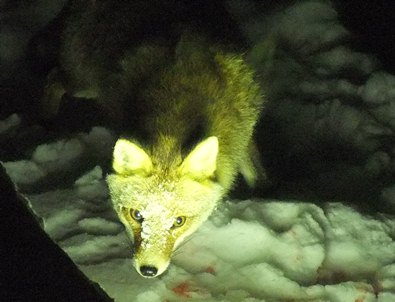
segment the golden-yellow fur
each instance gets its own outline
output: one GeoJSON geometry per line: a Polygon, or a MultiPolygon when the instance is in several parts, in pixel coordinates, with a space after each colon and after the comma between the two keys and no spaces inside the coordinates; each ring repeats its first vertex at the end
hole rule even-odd
{"type": "MultiPolygon", "coordinates": [[[[263,98],[251,68],[245,63],[243,55],[220,43],[212,43],[210,38],[194,29],[182,30],[171,28],[168,35],[142,35],[136,33],[146,21],[130,17],[137,9],[148,9],[144,1],[112,2],[120,10],[110,11],[115,17],[106,14],[112,3],[97,0],[95,6],[88,1],[75,1],[64,35],[60,67],[52,73],[46,97],[53,97],[65,91],[73,95],[95,99],[108,114],[112,121],[125,130],[125,135],[115,144],[113,167],[115,172],[107,177],[112,202],[129,235],[134,239],[134,254],[136,270],[146,277],[156,276],[164,272],[169,264],[173,250],[205,221],[222,197],[230,190],[238,173],[242,173],[249,184],[253,184],[257,177],[251,154],[253,129],[263,105],[263,98]]],[[[157,22],[165,22],[167,18],[157,17],[157,22]]],[[[167,2],[154,1],[158,6],[167,2]]],[[[156,15],[148,11],[147,16],[156,15]]]]}

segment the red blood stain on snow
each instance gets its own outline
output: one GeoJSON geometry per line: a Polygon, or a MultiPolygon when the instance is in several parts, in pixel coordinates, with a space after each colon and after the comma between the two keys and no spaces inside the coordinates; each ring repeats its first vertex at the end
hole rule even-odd
{"type": "Polygon", "coordinates": [[[191,298],[191,295],[189,293],[190,290],[189,285],[187,282],[183,282],[172,288],[172,291],[179,296],[189,298],[191,298]]]}
{"type": "Polygon", "coordinates": [[[212,266],[208,266],[205,270],[205,272],[210,274],[215,275],[216,273],[216,271],[214,267],[212,266]]]}

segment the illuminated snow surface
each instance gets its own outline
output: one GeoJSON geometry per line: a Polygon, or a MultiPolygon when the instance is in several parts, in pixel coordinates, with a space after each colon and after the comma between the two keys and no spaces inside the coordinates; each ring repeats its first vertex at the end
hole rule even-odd
{"type": "MultiPolygon", "coordinates": [[[[105,129],[96,127],[88,133],[70,134],[68,139],[54,139],[51,143],[36,145],[31,152],[21,150],[17,161],[10,161],[3,163],[10,176],[30,201],[38,216],[43,217],[46,231],[70,256],[91,279],[97,282],[117,301],[155,302],[160,301],[268,301],[391,302],[395,301],[395,221],[382,215],[367,217],[340,203],[320,203],[321,207],[301,201],[257,200],[223,202],[206,223],[184,244],[178,249],[167,272],[156,279],[143,279],[132,266],[130,244],[110,204],[100,164],[108,161],[116,138],[105,129]]],[[[362,182],[361,187],[372,185],[368,180],[395,174],[395,149],[387,144],[394,141],[395,125],[395,77],[384,71],[377,60],[370,55],[354,51],[350,46],[353,36],[339,23],[337,14],[327,0],[295,1],[270,16],[257,15],[253,2],[245,0],[230,0],[229,4],[255,48],[252,58],[259,72],[262,63],[259,53],[261,43],[268,36],[273,35],[286,42],[277,53],[265,92],[270,100],[272,118],[283,126],[282,142],[288,142],[294,153],[321,150],[319,144],[334,141],[339,145],[351,148],[356,156],[354,161],[333,163],[334,174],[322,168],[321,180],[335,190],[338,184],[348,186],[350,182],[362,182]]],[[[23,127],[23,121],[18,115],[14,115],[0,122],[0,136],[12,139],[23,127]]],[[[378,190],[382,202],[395,209],[395,184],[388,182],[388,187],[378,190]]],[[[313,162],[318,168],[322,162],[313,162]]]]}
{"type": "MultiPolygon", "coordinates": [[[[395,301],[395,221],[383,216],[375,219],[364,216],[339,203],[324,204],[322,208],[306,203],[266,200],[224,201],[206,223],[176,252],[168,272],[156,279],[144,279],[133,268],[128,240],[111,207],[101,168],[97,166],[64,189],[57,189],[37,194],[26,194],[38,216],[43,217],[45,229],[54,240],[63,248],[89,278],[99,283],[107,293],[117,301],[179,301],[185,299],[189,301],[353,301],[395,301]]],[[[28,185],[26,175],[37,175],[37,165],[42,176],[63,172],[65,166],[75,170],[86,152],[95,152],[92,143],[89,149],[83,144],[94,136],[99,143],[95,148],[104,149],[112,144],[111,134],[102,128],[96,128],[87,134],[81,134],[74,138],[38,146],[30,159],[3,164],[16,183],[33,188],[37,182],[37,176],[33,177],[28,185]],[[42,154],[51,154],[47,162],[42,159],[42,154]],[[57,171],[54,162],[59,162],[57,171]]]]}

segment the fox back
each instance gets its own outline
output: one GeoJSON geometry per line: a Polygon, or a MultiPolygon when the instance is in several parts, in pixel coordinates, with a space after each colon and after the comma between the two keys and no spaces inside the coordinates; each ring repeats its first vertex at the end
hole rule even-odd
{"type": "MultiPolygon", "coordinates": [[[[64,90],[74,95],[94,99],[108,112],[112,119],[127,127],[128,131],[115,144],[113,158],[113,174],[108,175],[107,180],[114,208],[134,243],[134,260],[137,271],[145,277],[155,277],[164,272],[169,265],[172,253],[188,235],[192,234],[207,218],[215,208],[218,202],[231,188],[238,172],[242,172],[248,182],[253,183],[256,177],[250,150],[253,131],[263,105],[263,99],[252,70],[246,63],[242,55],[226,44],[212,42],[212,37],[189,26],[182,30],[172,25],[159,33],[143,35],[139,17],[133,20],[140,1],[131,1],[131,7],[114,12],[119,20],[112,20],[107,1],[96,1],[96,6],[77,3],[73,8],[77,11],[69,21],[64,36],[60,82],[64,90]],[[108,18],[115,24],[108,24],[108,18]]],[[[166,18],[161,15],[157,19],[160,24],[166,18]]],[[[147,17],[154,17],[155,13],[147,13],[147,17]]],[[[164,1],[153,1],[160,5],[164,1]]]]}

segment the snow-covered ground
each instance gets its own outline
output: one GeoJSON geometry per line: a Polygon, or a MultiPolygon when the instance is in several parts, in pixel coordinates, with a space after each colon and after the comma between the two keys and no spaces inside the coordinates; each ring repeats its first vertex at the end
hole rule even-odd
{"type": "MultiPolygon", "coordinates": [[[[111,206],[104,180],[106,168],[116,136],[105,128],[93,127],[87,133],[50,134],[47,138],[42,128],[27,126],[21,116],[12,115],[0,122],[1,160],[12,179],[30,201],[35,213],[43,218],[45,230],[64,249],[87,276],[98,283],[117,301],[268,301],[395,302],[395,218],[382,214],[366,216],[337,199],[327,202],[316,199],[314,204],[301,200],[228,200],[223,202],[204,225],[176,251],[168,272],[156,279],[143,279],[132,266],[130,243],[111,206]]],[[[274,129],[259,128],[258,140],[270,140],[266,157],[284,171],[280,178],[296,170],[298,160],[303,163],[303,171],[296,171],[303,177],[310,173],[313,183],[332,191],[352,191],[364,197],[366,188],[372,188],[383,208],[395,210],[395,77],[385,71],[373,56],[353,50],[351,35],[340,23],[336,12],[327,0],[294,1],[271,14],[261,14],[250,0],[229,0],[229,8],[238,19],[254,48],[250,58],[262,75],[262,83],[269,101],[264,117],[274,129]],[[281,41],[269,66],[260,55],[260,49],[268,35],[281,41]]],[[[311,182],[295,183],[298,188],[313,186],[311,182]]],[[[0,48],[0,57],[6,56],[0,48]]]]}
{"type": "Polygon", "coordinates": [[[329,0],[311,0],[297,1],[267,14],[261,13],[256,2],[245,0],[229,0],[231,10],[240,22],[253,47],[251,54],[251,60],[259,73],[269,102],[266,106],[262,126],[257,136],[264,146],[261,151],[268,164],[281,179],[289,178],[292,182],[297,177],[296,186],[300,188],[310,186],[321,192],[321,197],[331,199],[346,195],[358,203],[364,198],[367,200],[369,195],[374,196],[369,202],[375,207],[395,212],[395,76],[385,71],[386,62],[379,62],[373,55],[356,50],[357,40],[340,22],[338,14],[329,0]],[[272,60],[267,61],[267,56],[261,56],[268,39],[272,39],[276,47],[272,60]]]}
{"type": "MultiPolygon", "coordinates": [[[[143,279],[132,266],[130,243],[110,204],[102,170],[98,165],[74,180],[71,185],[64,187],[61,181],[52,184],[53,189],[26,195],[37,215],[43,218],[45,230],[68,254],[89,278],[99,283],[107,293],[117,301],[178,301],[184,299],[191,301],[369,301],[395,301],[395,220],[382,216],[374,218],[361,215],[356,211],[339,203],[324,204],[320,207],[306,202],[266,200],[224,201],[206,223],[184,244],[177,250],[168,272],[156,279],[143,279]]],[[[113,141],[111,133],[102,128],[94,128],[91,132],[37,146],[30,158],[13,162],[5,162],[4,166],[14,182],[29,191],[39,191],[36,186],[41,183],[48,183],[56,174],[81,170],[81,160],[86,157],[86,153],[108,150],[113,141]]],[[[10,119],[11,124],[15,122],[15,117],[10,119]]]]}

